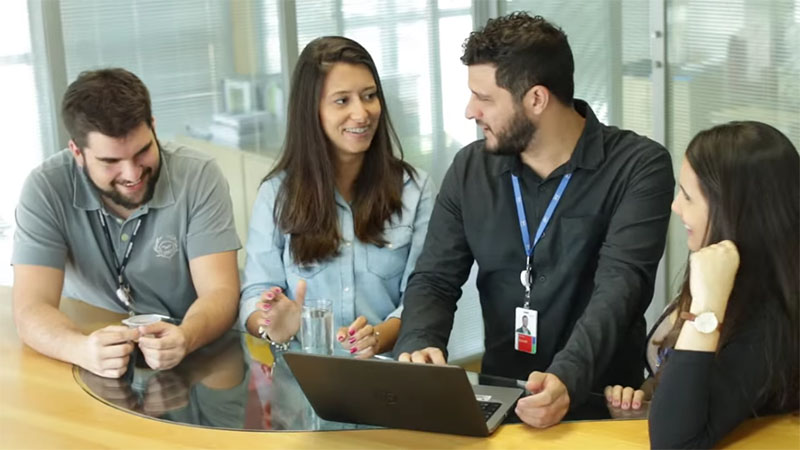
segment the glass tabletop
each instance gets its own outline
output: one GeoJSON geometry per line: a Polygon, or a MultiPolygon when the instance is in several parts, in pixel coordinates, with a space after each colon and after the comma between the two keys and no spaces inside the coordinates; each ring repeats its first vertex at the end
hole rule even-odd
{"type": "MultiPolygon", "coordinates": [[[[93,397],[117,408],[138,415],[164,421],[219,429],[274,431],[311,431],[369,429],[380,428],[372,426],[328,421],[317,416],[292,374],[280,351],[272,351],[267,343],[250,335],[231,331],[215,342],[191,354],[173,369],[156,371],[149,368],[138,350],[132,355],[126,375],[118,379],[103,378],[74,365],[73,371],[76,381],[93,397]]],[[[571,412],[564,420],[600,420],[613,418],[602,395],[592,394],[586,405],[571,412]]],[[[515,387],[523,383],[516,380],[467,372],[468,377],[472,383],[515,387]]],[[[520,423],[512,409],[504,423],[520,423]]],[[[336,356],[350,355],[346,352],[337,350],[336,356]]],[[[637,418],[629,415],[616,416],[614,418],[637,418]]],[[[300,351],[300,346],[295,344],[297,348],[291,347],[289,351],[300,351]]]]}

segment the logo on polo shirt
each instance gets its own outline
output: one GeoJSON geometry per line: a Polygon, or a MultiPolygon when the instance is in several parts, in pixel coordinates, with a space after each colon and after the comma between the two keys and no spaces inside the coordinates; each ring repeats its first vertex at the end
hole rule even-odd
{"type": "Polygon", "coordinates": [[[158,237],[155,242],[154,249],[156,256],[167,259],[171,259],[178,251],[178,243],[177,238],[173,235],[158,237]]]}

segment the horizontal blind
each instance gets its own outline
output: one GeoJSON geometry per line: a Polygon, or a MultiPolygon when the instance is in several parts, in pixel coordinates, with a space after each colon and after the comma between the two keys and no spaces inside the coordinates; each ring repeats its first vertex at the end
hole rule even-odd
{"type": "MultiPolygon", "coordinates": [[[[800,0],[668,0],[667,5],[668,72],[667,77],[667,147],[672,151],[674,163],[679,164],[691,138],[700,131],[732,120],[754,120],[768,123],[785,133],[796,147],[800,148],[800,23],[800,0]]],[[[688,253],[685,232],[679,220],[673,216],[668,237],[668,281],[673,293],[677,291],[688,253]]]]}
{"type": "Polygon", "coordinates": [[[677,155],[682,155],[690,139],[698,132],[714,125],[734,120],[756,120],[768,123],[783,131],[796,146],[800,141],[800,21],[800,2],[793,0],[741,0],[721,2],[712,0],[667,1],[669,77],[668,81],[669,111],[670,122],[668,126],[669,145],[677,155]]]}
{"type": "Polygon", "coordinates": [[[229,3],[213,0],[135,0],[117,1],[95,0],[61,0],[61,13],[68,81],[73,81],[81,71],[106,67],[122,67],[138,75],[149,88],[158,129],[164,138],[185,132],[187,126],[201,126],[209,123],[212,114],[220,110],[220,86],[222,78],[233,73],[231,37],[231,21],[229,3]]]}
{"type": "Polygon", "coordinates": [[[44,154],[43,147],[45,142],[50,146],[52,141],[52,121],[46,109],[50,103],[47,90],[41,87],[37,75],[47,73],[43,68],[44,60],[34,54],[28,6],[26,1],[11,1],[0,4],[0,99],[0,130],[8,156],[0,168],[0,262],[0,285],[11,285],[13,280],[12,267],[10,263],[15,225],[14,211],[25,179],[33,168],[41,162],[44,154]]]}

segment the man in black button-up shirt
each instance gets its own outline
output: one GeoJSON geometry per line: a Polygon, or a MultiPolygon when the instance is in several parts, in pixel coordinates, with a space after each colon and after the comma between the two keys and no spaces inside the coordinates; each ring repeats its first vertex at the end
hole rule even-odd
{"type": "Polygon", "coordinates": [[[484,29],[469,36],[462,61],[468,65],[471,96],[466,115],[483,128],[486,139],[472,143],[458,153],[445,177],[430,220],[426,242],[405,293],[401,333],[394,352],[404,361],[443,363],[456,305],[474,260],[480,266],[477,282],[484,319],[485,347],[482,372],[528,380],[526,387],[535,394],[518,401],[517,414],[527,424],[543,427],[558,423],[570,408],[583,404],[590,390],[600,392],[605,384],[639,385],[642,381],[646,323],[643,315],[652,297],[656,268],[664,249],[674,182],[669,154],[661,145],[634,133],[601,124],[587,103],[573,99],[573,58],[564,32],[545,21],[522,13],[491,20],[484,29]],[[532,255],[533,274],[530,309],[538,311],[536,354],[515,351],[515,309],[523,306],[525,289],[519,277],[527,262],[512,184],[512,174],[518,177],[531,241],[563,176],[572,172],[572,177],[532,255]]]}

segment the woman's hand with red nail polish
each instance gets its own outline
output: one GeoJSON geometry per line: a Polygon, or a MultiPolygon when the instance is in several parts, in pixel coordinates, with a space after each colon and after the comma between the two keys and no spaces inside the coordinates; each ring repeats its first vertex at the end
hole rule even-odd
{"type": "Polygon", "coordinates": [[[369,358],[379,353],[379,334],[374,326],[368,324],[365,316],[360,316],[349,326],[340,328],[337,333],[337,339],[341,344],[344,349],[348,350],[358,358],[364,359],[369,358]]]}
{"type": "Polygon", "coordinates": [[[300,325],[300,315],[305,296],[306,284],[304,280],[300,280],[295,291],[295,300],[288,298],[284,293],[282,288],[276,286],[262,292],[261,299],[256,305],[256,310],[248,317],[247,328],[250,333],[259,336],[258,331],[259,326],[264,326],[270,339],[276,342],[286,342],[298,333],[300,325]]]}

